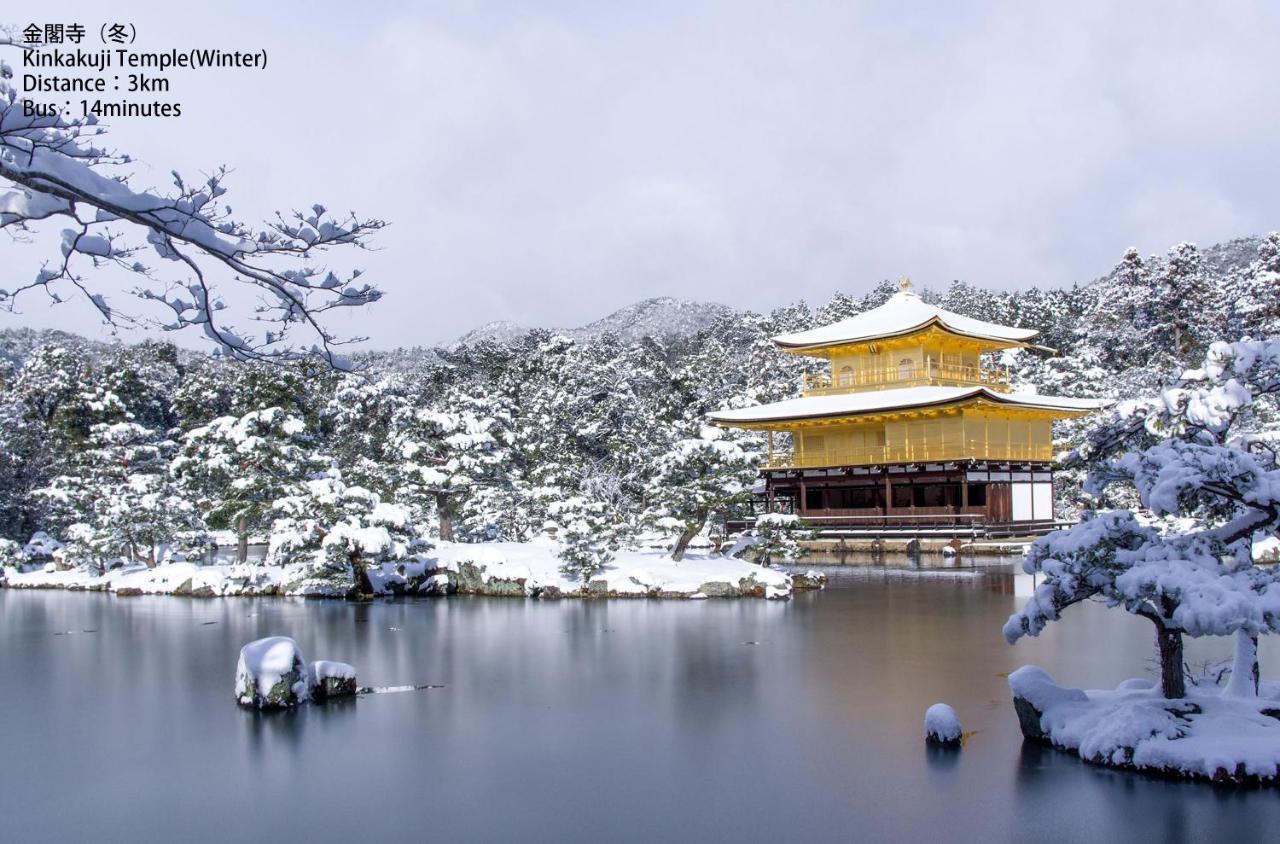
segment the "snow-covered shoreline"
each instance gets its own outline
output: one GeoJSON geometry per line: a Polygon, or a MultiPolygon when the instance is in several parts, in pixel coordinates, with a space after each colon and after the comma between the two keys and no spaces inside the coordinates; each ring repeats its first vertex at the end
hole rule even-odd
{"type": "Polygon", "coordinates": [[[1234,697],[1216,686],[1189,686],[1186,698],[1171,700],[1162,696],[1159,685],[1142,678],[1128,680],[1111,690],[1084,690],[1059,686],[1047,672],[1037,666],[1025,666],[1010,675],[1009,682],[1024,737],[1077,755],[1088,763],[1142,772],[1161,777],[1242,786],[1280,784],[1280,684],[1262,683],[1257,697],[1234,697]]]}
{"type": "MultiPolygon", "coordinates": [[[[585,584],[564,573],[556,544],[546,539],[523,543],[447,543],[413,560],[372,568],[369,573],[375,593],[393,595],[448,595],[452,594],[550,598],[652,597],[693,599],[727,597],[788,598],[794,589],[821,583],[729,557],[690,553],[678,563],[661,551],[621,550],[602,572],[585,584]]],[[[344,597],[344,585],[313,577],[307,564],[277,566],[223,563],[204,565],[174,562],[151,568],[139,565],[115,569],[101,576],[81,570],[19,572],[12,568],[4,569],[4,586],[16,588],[111,592],[120,597],[139,595],[173,595],[199,597],[264,596],[344,597]]]]}

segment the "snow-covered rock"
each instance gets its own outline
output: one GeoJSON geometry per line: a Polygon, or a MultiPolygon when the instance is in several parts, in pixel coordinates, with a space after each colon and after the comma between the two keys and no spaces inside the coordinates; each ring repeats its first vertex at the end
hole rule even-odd
{"type": "Polygon", "coordinates": [[[823,589],[827,584],[828,577],[826,573],[815,569],[811,569],[801,572],[791,572],[792,588],[796,590],[802,590],[823,589]]]}
{"type": "Polygon", "coordinates": [[[1274,784],[1280,780],[1280,692],[1269,686],[1260,697],[1244,698],[1225,695],[1216,687],[1192,686],[1184,699],[1165,699],[1158,686],[1148,681],[1128,680],[1113,690],[1084,690],[1059,687],[1043,669],[1028,665],[1010,675],[1009,680],[1024,736],[1079,755],[1086,762],[1174,777],[1231,784],[1274,784]]]}
{"type": "Polygon", "coordinates": [[[927,709],[924,719],[925,738],[927,743],[950,747],[960,747],[963,735],[961,726],[958,716],[952,707],[944,703],[935,703],[927,709]]]}
{"type": "Polygon", "coordinates": [[[309,664],[307,674],[311,699],[317,702],[321,702],[340,697],[354,696],[358,690],[356,672],[353,666],[342,662],[319,660],[309,664]]]}
{"type": "Polygon", "coordinates": [[[1086,700],[1083,691],[1076,689],[1066,689],[1057,685],[1045,670],[1037,666],[1027,665],[1010,674],[1008,680],[1013,696],[1015,708],[1024,737],[1034,740],[1041,740],[1045,738],[1041,725],[1041,719],[1044,712],[1055,703],[1086,700]]]}
{"type": "Polygon", "coordinates": [[[277,709],[293,707],[311,698],[308,668],[296,642],[289,637],[275,636],[253,641],[242,648],[236,670],[235,691],[237,703],[259,709],[277,709]]]}

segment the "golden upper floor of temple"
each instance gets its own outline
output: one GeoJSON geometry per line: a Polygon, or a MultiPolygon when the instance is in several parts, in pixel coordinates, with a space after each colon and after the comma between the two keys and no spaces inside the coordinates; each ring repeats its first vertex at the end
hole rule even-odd
{"type": "Polygon", "coordinates": [[[1001,325],[957,314],[925,302],[911,289],[909,279],[901,280],[902,289],[881,306],[825,326],[772,337],[778,348],[786,352],[828,359],[839,356],[867,353],[873,354],[913,346],[945,345],[948,351],[978,353],[1030,346],[1038,331],[1001,325]]]}
{"type": "Polygon", "coordinates": [[[1037,331],[995,324],[956,314],[926,303],[912,291],[909,280],[903,278],[900,291],[882,306],[829,325],[772,338],[782,351],[829,360],[830,375],[806,377],[803,395],[822,395],[919,386],[981,386],[1003,392],[1010,390],[1008,369],[984,365],[982,353],[1029,346],[1037,331]]]}

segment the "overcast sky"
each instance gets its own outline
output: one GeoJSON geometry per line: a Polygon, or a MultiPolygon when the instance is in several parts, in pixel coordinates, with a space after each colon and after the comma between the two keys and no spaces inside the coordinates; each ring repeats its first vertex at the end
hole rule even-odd
{"type": "MultiPolygon", "coordinates": [[[[644,297],[675,296],[764,309],[803,297],[812,304],[906,273],[924,285],[943,286],[955,278],[998,288],[1061,285],[1105,273],[1127,246],[1162,252],[1179,239],[1207,244],[1280,227],[1279,2],[1261,2],[886,3],[605,2],[256,3],[114,4],[138,29],[140,49],[201,46],[269,50],[269,70],[177,72],[170,78],[185,115],[177,120],[124,120],[112,125],[112,142],[147,163],[138,180],[164,186],[170,168],[193,173],[224,163],[235,169],[228,196],[240,217],[263,219],[273,210],[322,202],[392,222],[363,264],[388,297],[339,329],[373,335],[373,347],[442,343],[489,319],[550,326],[581,324],[644,297]]],[[[32,296],[20,316],[0,314],[0,322],[101,333],[87,307],[77,304],[51,309],[32,296]]],[[[44,22],[79,20],[95,30],[110,4],[55,2],[21,7],[44,22]]],[[[0,274],[28,279],[37,264],[5,242],[0,274]]]]}

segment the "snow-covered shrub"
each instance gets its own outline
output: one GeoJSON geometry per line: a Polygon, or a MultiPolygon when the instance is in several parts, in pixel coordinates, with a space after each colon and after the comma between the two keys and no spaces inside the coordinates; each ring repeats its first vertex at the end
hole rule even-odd
{"type": "Polygon", "coordinates": [[[11,567],[20,569],[29,562],[30,558],[24,551],[23,547],[11,540],[0,538],[0,569],[11,567]]]}
{"type": "Polygon", "coordinates": [[[1182,636],[1237,636],[1237,655],[1229,688],[1233,694],[1257,693],[1256,635],[1280,631],[1280,571],[1253,565],[1251,542],[1280,533],[1280,474],[1274,449],[1251,434],[1247,422],[1253,413],[1268,413],[1280,391],[1280,341],[1214,343],[1203,368],[1186,372],[1179,384],[1153,399],[1126,402],[1092,434],[1086,453],[1090,467],[1090,491],[1101,497],[1111,484],[1126,483],[1147,511],[1141,515],[1125,510],[1098,513],[1067,531],[1046,535],[1032,546],[1024,570],[1044,575],[1031,600],[1005,624],[1004,635],[1011,644],[1024,635],[1037,635],[1068,606],[1093,597],[1150,620],[1156,628],[1164,696],[1185,697],[1182,636]]]}
{"type": "Polygon", "coordinates": [[[808,553],[808,549],[800,543],[814,537],[815,531],[798,516],[790,514],[768,513],[757,517],[754,529],[757,540],[755,547],[760,564],[768,564],[776,559],[787,560],[796,560],[808,553]]]}
{"type": "Polygon", "coordinates": [[[62,548],[62,544],[46,532],[37,530],[22,547],[21,552],[26,559],[27,564],[42,565],[53,560],[55,553],[62,548]]]}
{"type": "Polygon", "coordinates": [[[68,526],[63,532],[64,542],[54,554],[54,560],[50,565],[61,568],[76,568],[102,574],[123,560],[110,534],[96,530],[93,525],[81,521],[68,526]]]}
{"type": "Polygon", "coordinates": [[[561,545],[560,556],[564,563],[563,570],[585,582],[600,572],[613,558],[613,518],[609,510],[604,504],[579,497],[573,497],[552,505],[551,510],[557,537],[561,545]]]}
{"type": "Polygon", "coordinates": [[[175,561],[202,563],[210,554],[216,550],[217,544],[214,536],[206,530],[192,530],[176,533],[169,549],[169,559],[175,561]]]}

